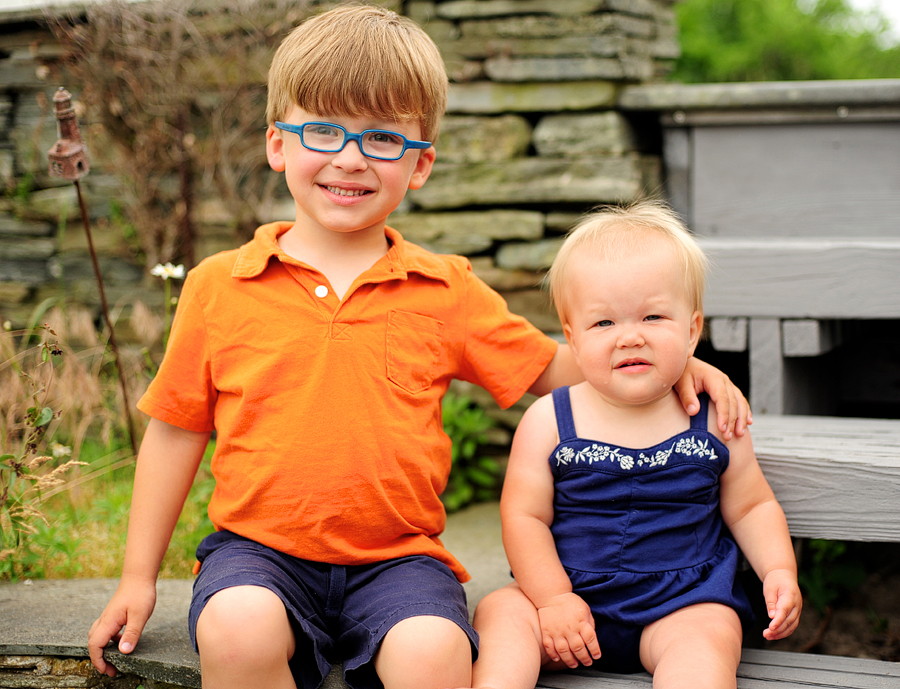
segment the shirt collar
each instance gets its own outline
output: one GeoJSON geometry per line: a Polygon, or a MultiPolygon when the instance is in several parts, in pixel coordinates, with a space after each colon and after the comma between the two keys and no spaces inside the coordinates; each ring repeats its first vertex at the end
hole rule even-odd
{"type": "MultiPolygon", "coordinates": [[[[425,277],[441,281],[449,286],[450,282],[449,268],[445,260],[430,252],[404,240],[399,232],[390,227],[385,227],[385,234],[391,245],[384,260],[376,264],[376,272],[371,276],[370,282],[381,282],[393,279],[408,279],[409,273],[416,273],[425,277]]],[[[252,240],[240,247],[232,272],[232,277],[238,279],[253,279],[264,273],[273,255],[280,261],[288,257],[278,246],[277,239],[294,225],[287,220],[263,225],[258,228],[252,240]]]]}

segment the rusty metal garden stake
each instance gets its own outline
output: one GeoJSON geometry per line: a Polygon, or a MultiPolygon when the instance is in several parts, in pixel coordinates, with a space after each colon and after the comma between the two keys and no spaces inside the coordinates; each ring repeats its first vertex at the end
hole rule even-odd
{"type": "Polygon", "coordinates": [[[60,86],[53,98],[55,116],[57,120],[59,137],[56,143],[48,152],[50,176],[64,178],[73,182],[76,189],[86,237],[99,292],[104,319],[109,330],[109,340],[118,374],[124,403],[126,420],[131,448],[135,457],[137,456],[137,441],[130,410],[130,404],[123,367],[108,306],[102,275],[93,242],[90,223],[79,180],[90,171],[90,167],[80,133],[74,110],[71,104],[71,94],[64,88],[60,86]]]}

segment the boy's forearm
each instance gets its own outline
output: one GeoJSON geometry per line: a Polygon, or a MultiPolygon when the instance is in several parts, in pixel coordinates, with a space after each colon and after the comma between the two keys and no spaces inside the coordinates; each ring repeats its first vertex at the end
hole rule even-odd
{"type": "Polygon", "coordinates": [[[540,396],[548,394],[557,388],[566,385],[574,385],[583,381],[584,377],[580,370],[570,348],[567,344],[560,344],[555,355],[543,372],[527,391],[533,395],[540,396]]]}
{"type": "Polygon", "coordinates": [[[164,555],[209,439],[209,434],[187,431],[153,419],[149,425],[140,449],[136,470],[122,578],[137,578],[155,581],[164,555]]]}

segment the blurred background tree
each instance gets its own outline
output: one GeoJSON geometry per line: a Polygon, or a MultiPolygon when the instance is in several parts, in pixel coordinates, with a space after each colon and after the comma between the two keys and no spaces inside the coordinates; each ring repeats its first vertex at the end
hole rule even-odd
{"type": "Polygon", "coordinates": [[[669,80],[689,83],[878,78],[900,78],[900,42],[891,39],[889,22],[881,12],[855,9],[845,0],[684,0],[676,5],[682,54],[669,80]]]}

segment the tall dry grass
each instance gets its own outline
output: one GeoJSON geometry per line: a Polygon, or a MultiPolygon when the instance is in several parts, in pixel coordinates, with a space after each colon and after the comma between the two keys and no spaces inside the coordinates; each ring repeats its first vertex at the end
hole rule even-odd
{"type": "MultiPolygon", "coordinates": [[[[128,441],[121,390],[109,349],[90,312],[81,306],[56,306],[39,314],[45,327],[16,332],[0,330],[0,455],[7,460],[0,464],[0,505],[16,496],[20,530],[14,543],[0,543],[0,579],[32,577],[118,577],[124,552],[134,461],[128,441]],[[36,406],[52,410],[53,415],[34,444],[29,439],[28,409],[36,406]],[[45,362],[42,352],[51,338],[57,355],[45,362]],[[14,478],[13,464],[19,464],[19,479],[14,478]]],[[[130,400],[138,401],[156,370],[151,350],[159,350],[163,329],[162,320],[141,303],[133,305],[127,324],[129,342],[121,351],[130,400]]],[[[213,482],[205,465],[173,539],[173,546],[164,563],[162,576],[189,576],[195,544],[211,527],[204,513],[213,482]]],[[[130,411],[141,436],[147,422],[134,407],[130,411]]],[[[5,538],[14,525],[4,509],[0,522],[5,538]]]]}

